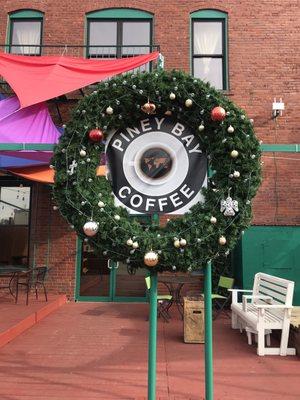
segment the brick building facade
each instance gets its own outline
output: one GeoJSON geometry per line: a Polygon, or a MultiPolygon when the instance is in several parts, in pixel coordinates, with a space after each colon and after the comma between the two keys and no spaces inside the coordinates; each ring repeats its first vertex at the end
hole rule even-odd
{"type": "MultiPolygon", "coordinates": [[[[72,1],[56,0],[32,1],[1,0],[0,17],[0,44],[8,44],[9,15],[19,10],[33,9],[43,13],[43,24],[42,45],[85,45],[87,40],[86,27],[86,15],[91,12],[114,8],[135,9],[142,10],[152,15],[152,42],[160,46],[160,51],[164,56],[166,69],[182,69],[191,72],[192,34],[191,26],[193,13],[203,10],[218,10],[226,14],[227,31],[225,39],[227,43],[227,70],[228,80],[225,92],[235,103],[245,109],[249,116],[254,119],[254,125],[257,136],[266,144],[300,144],[300,115],[298,107],[300,101],[299,56],[300,39],[299,28],[300,12],[298,2],[294,0],[282,1],[226,1],[165,1],[155,0],[148,2],[140,0],[100,1],[72,1]],[[272,120],[272,101],[281,97],[286,106],[282,116],[272,120]]],[[[37,263],[44,263],[45,255],[44,242],[50,237],[50,255],[49,264],[52,268],[49,285],[52,290],[74,297],[76,252],[76,236],[57,212],[52,210],[49,187],[35,183],[32,193],[32,204],[31,223],[31,257],[33,250],[33,244],[38,242],[35,255],[37,263]]],[[[300,158],[298,153],[274,152],[270,151],[263,154],[263,183],[254,202],[254,225],[285,226],[296,227],[300,225],[300,176],[299,172],[300,158]]],[[[68,119],[67,105],[63,111],[64,122],[68,119]]]]}

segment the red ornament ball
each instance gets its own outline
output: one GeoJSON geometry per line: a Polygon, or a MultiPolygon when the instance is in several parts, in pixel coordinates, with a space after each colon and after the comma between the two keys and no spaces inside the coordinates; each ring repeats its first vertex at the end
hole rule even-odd
{"type": "Polygon", "coordinates": [[[92,129],[88,134],[89,139],[93,142],[101,142],[103,140],[104,136],[104,134],[102,130],[98,129],[92,129]]]}
{"type": "Polygon", "coordinates": [[[222,121],[224,120],[226,116],[226,112],[225,109],[219,106],[218,107],[214,107],[211,112],[211,119],[214,121],[222,121]]]}

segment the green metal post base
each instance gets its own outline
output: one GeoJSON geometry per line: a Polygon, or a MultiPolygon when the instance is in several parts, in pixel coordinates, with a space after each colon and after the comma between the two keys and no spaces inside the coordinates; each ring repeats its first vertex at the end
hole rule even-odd
{"type": "Polygon", "coordinates": [[[149,325],[149,333],[148,356],[148,400],[156,400],[156,365],[157,343],[157,273],[153,272],[150,276],[151,277],[150,296],[150,302],[149,325]]]}
{"type": "Polygon", "coordinates": [[[212,325],[212,295],[211,297],[212,289],[211,266],[211,262],[208,262],[205,269],[204,286],[205,315],[205,400],[213,400],[214,395],[213,394],[213,348],[212,325]]]}

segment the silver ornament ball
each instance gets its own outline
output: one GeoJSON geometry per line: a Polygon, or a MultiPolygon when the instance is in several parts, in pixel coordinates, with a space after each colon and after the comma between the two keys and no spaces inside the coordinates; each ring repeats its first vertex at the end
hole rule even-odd
{"type": "Polygon", "coordinates": [[[216,224],[217,222],[217,218],[213,216],[210,218],[210,222],[213,224],[216,224]]]}
{"type": "Polygon", "coordinates": [[[89,221],[85,223],[83,227],[83,230],[86,235],[90,237],[95,236],[98,231],[98,224],[94,221],[89,221]]]}
{"type": "Polygon", "coordinates": [[[187,241],[185,239],[181,238],[180,241],[180,246],[184,247],[185,245],[186,247],[187,241]]]}
{"type": "Polygon", "coordinates": [[[106,109],[106,114],[111,115],[113,114],[113,108],[110,106],[109,105],[106,109]]]}
{"type": "Polygon", "coordinates": [[[226,243],[227,242],[225,237],[224,236],[220,236],[218,241],[220,245],[225,245],[226,243]]]}

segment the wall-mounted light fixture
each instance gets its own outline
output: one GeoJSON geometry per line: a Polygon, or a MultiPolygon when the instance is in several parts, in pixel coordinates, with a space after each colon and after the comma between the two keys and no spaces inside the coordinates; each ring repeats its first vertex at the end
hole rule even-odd
{"type": "Polygon", "coordinates": [[[274,102],[272,104],[272,118],[274,119],[278,117],[278,116],[282,116],[282,113],[285,108],[285,106],[283,102],[281,97],[278,102],[276,99],[277,98],[274,98],[274,102]]]}

